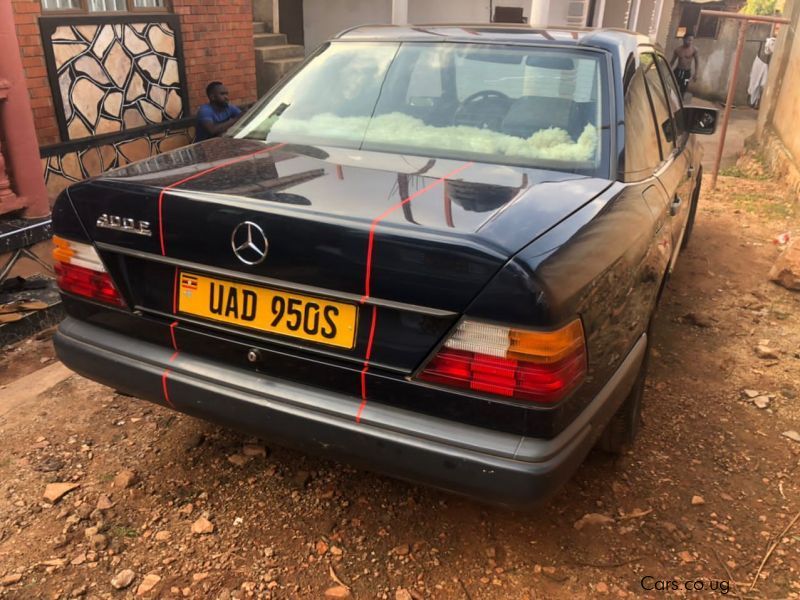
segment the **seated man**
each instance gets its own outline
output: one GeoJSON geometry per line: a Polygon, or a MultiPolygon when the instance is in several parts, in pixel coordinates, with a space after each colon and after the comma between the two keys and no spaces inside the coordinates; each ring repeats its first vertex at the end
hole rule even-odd
{"type": "Polygon", "coordinates": [[[228,91],[222,82],[212,81],[206,88],[206,92],[209,102],[200,106],[197,113],[197,120],[195,141],[197,142],[220,136],[232,126],[242,114],[239,108],[229,103],[228,91]]]}

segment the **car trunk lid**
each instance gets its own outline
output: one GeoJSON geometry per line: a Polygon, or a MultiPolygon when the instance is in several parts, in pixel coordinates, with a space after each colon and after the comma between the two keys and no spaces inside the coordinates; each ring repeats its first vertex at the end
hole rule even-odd
{"type": "Polygon", "coordinates": [[[370,361],[408,374],[417,367],[483,287],[516,251],[606,188],[609,181],[550,171],[351,150],[300,146],[269,146],[259,142],[221,138],[194,145],[119,169],[70,189],[71,199],[87,231],[100,249],[118,284],[134,306],[164,316],[260,338],[299,349],[361,362],[371,334],[376,342],[370,361]],[[207,276],[223,281],[270,288],[356,307],[352,347],[334,346],[290,336],[260,334],[257,330],[182,314],[179,304],[184,274],[207,276]],[[257,228],[247,230],[269,241],[263,261],[235,249],[247,239],[234,240],[234,232],[248,222],[257,228]],[[368,305],[379,307],[381,316],[377,330],[373,329],[368,305]],[[150,229],[150,237],[125,228],[124,224],[150,229]],[[119,227],[97,226],[102,218],[119,227]]]}

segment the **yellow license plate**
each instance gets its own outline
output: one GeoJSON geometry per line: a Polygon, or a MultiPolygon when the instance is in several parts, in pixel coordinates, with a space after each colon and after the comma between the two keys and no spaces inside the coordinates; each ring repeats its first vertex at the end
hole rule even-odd
{"type": "Polygon", "coordinates": [[[353,305],[256,286],[184,272],[180,272],[178,308],[179,312],[233,325],[344,348],[352,348],[354,344],[358,309],[353,305]]]}

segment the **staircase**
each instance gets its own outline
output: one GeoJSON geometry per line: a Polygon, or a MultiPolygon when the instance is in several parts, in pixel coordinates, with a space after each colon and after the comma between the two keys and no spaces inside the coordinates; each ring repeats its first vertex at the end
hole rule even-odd
{"type": "Polygon", "coordinates": [[[278,33],[270,33],[271,24],[263,22],[253,22],[255,54],[257,90],[259,98],[265,94],[287,73],[304,60],[305,53],[304,46],[289,44],[286,35],[278,33]]]}

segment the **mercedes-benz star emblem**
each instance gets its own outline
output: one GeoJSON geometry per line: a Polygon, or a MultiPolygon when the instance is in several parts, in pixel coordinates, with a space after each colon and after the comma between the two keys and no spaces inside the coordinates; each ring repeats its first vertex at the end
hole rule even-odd
{"type": "Polygon", "coordinates": [[[237,226],[234,230],[231,237],[231,244],[234,253],[241,262],[248,265],[256,265],[262,262],[266,257],[268,250],[268,241],[262,229],[256,224],[249,221],[245,221],[237,226]]]}

